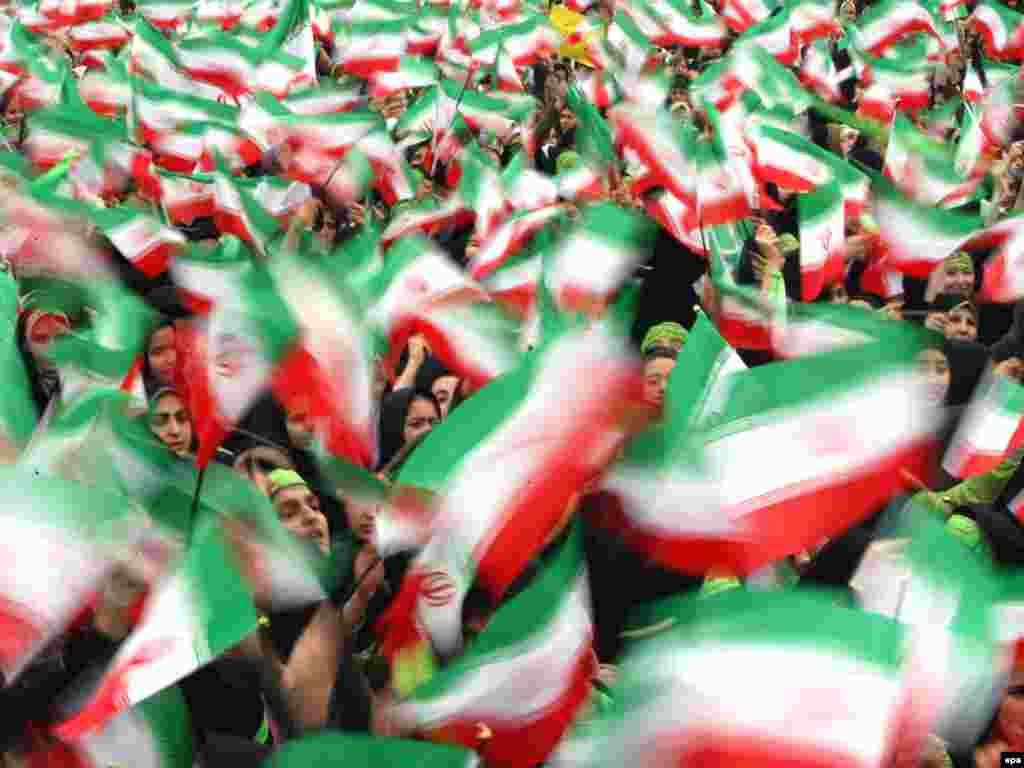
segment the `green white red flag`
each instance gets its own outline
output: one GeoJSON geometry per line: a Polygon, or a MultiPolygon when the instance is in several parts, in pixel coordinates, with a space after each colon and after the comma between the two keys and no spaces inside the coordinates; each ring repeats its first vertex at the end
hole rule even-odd
{"type": "Polygon", "coordinates": [[[548,763],[553,768],[601,768],[622,765],[699,765],[712,768],[750,764],[783,767],[821,768],[839,765],[862,768],[884,764],[906,738],[916,745],[932,723],[910,721],[916,697],[924,694],[903,663],[904,631],[887,620],[834,604],[824,596],[791,590],[757,592],[735,589],[704,599],[688,598],[663,610],[662,631],[634,643],[611,694],[616,704],[568,738],[548,763]],[[767,677],[769,683],[748,691],[747,681],[767,677]]]}
{"type": "Polygon", "coordinates": [[[52,476],[41,477],[21,467],[4,467],[2,473],[4,487],[10,491],[0,506],[1,547],[7,566],[0,575],[0,669],[8,683],[16,678],[33,657],[61,632],[80,610],[108,568],[108,558],[113,544],[111,524],[126,513],[127,499],[115,494],[52,476]]]}
{"type": "Polygon", "coordinates": [[[219,523],[208,519],[197,526],[188,549],[178,566],[150,597],[141,621],[121,646],[88,703],[72,717],[55,727],[55,733],[64,741],[85,743],[101,736],[112,719],[179,681],[203,666],[256,630],[256,612],[248,584],[236,565],[237,559],[219,523]]]}
{"type": "Polygon", "coordinates": [[[878,227],[879,235],[888,252],[890,268],[910,275],[924,278],[949,255],[982,231],[983,225],[979,217],[932,207],[909,200],[884,179],[876,178],[872,185],[874,194],[871,212],[878,227]]]}
{"type": "Polygon", "coordinates": [[[835,183],[828,183],[807,194],[798,196],[801,290],[803,302],[813,302],[824,288],[842,280],[844,276],[845,260],[845,215],[841,187],[835,183]]]}
{"type": "Polygon", "coordinates": [[[374,735],[325,731],[289,741],[275,750],[267,763],[267,768],[302,768],[323,760],[338,760],[353,768],[372,768],[383,765],[415,765],[421,768],[477,768],[480,764],[480,757],[472,750],[450,745],[426,743],[418,740],[390,738],[374,735]]]}
{"type": "Polygon", "coordinates": [[[398,601],[406,601],[406,616],[443,656],[450,654],[462,646],[462,604],[474,582],[498,600],[564,520],[571,499],[586,482],[602,470],[616,450],[621,434],[623,410],[639,399],[639,371],[620,339],[601,325],[588,330],[569,330],[549,341],[520,367],[476,393],[424,440],[424,450],[415,452],[399,472],[398,483],[438,491],[434,533],[414,562],[398,601]]]}
{"type": "Polygon", "coordinates": [[[999,375],[990,375],[977,391],[960,421],[956,432],[947,450],[942,467],[952,476],[964,479],[987,473],[993,469],[1004,459],[1024,444],[1024,387],[1007,377],[999,375]]]}
{"type": "Polygon", "coordinates": [[[575,527],[524,591],[502,604],[478,637],[468,647],[466,651],[396,705],[391,713],[401,725],[427,734],[430,739],[473,747],[488,764],[525,768],[543,763],[568,729],[588,697],[595,668],[589,593],[580,532],[575,527]],[[481,723],[487,728],[488,739],[480,741],[481,723]]]}

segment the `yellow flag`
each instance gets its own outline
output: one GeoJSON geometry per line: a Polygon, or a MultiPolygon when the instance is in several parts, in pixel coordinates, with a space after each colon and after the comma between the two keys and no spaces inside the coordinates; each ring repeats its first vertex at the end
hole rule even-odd
{"type": "MultiPolygon", "coordinates": [[[[549,17],[556,30],[566,39],[570,37],[584,20],[584,16],[562,5],[557,5],[552,8],[549,17]]],[[[573,44],[563,43],[559,49],[559,53],[561,57],[573,59],[593,69],[593,63],[586,51],[586,42],[582,41],[573,44]]],[[[588,34],[585,41],[589,41],[596,38],[599,33],[595,31],[588,34]]]]}

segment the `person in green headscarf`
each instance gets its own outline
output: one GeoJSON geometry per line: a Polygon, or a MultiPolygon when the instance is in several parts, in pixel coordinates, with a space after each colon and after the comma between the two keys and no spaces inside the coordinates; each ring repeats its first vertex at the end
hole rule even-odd
{"type": "Polygon", "coordinates": [[[558,155],[556,162],[556,173],[560,175],[571,172],[580,166],[582,161],[579,153],[573,150],[565,150],[558,155]]]}
{"type": "Polygon", "coordinates": [[[650,327],[643,338],[641,345],[641,354],[646,354],[655,347],[664,347],[677,350],[681,349],[687,340],[688,334],[687,330],[678,323],[669,321],[660,323],[650,327]]]}

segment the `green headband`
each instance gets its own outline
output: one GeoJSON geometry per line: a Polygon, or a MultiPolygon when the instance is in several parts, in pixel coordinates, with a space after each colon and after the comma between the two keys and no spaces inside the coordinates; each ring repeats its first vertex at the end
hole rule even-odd
{"type": "Polygon", "coordinates": [[[967,517],[962,515],[954,514],[948,519],[945,527],[947,532],[958,538],[967,546],[971,549],[976,549],[981,541],[981,532],[979,527],[974,521],[967,517]]]}
{"type": "Polygon", "coordinates": [[[688,332],[680,324],[673,322],[664,322],[650,327],[641,342],[641,353],[645,354],[651,348],[662,346],[678,349],[684,345],[688,337],[688,332]]]}
{"type": "Polygon", "coordinates": [[[303,486],[308,487],[306,481],[294,470],[280,468],[273,471],[268,475],[268,479],[270,486],[270,497],[272,498],[279,492],[288,488],[298,486],[303,486]]]}

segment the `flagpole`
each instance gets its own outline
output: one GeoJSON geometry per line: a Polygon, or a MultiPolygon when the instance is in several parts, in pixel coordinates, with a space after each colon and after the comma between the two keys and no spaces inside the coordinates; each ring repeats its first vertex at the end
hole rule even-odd
{"type": "MultiPolygon", "coordinates": [[[[441,137],[442,141],[452,129],[456,118],[459,114],[459,110],[464,96],[475,69],[475,63],[471,61],[467,71],[467,75],[455,103],[454,112],[448,127],[441,137]]],[[[440,144],[440,141],[435,141],[430,176],[433,177],[436,172],[436,168],[438,160],[437,155],[437,148],[440,144]]],[[[437,85],[439,95],[443,95],[443,90],[440,81],[437,85]]]]}
{"type": "Polygon", "coordinates": [[[190,514],[189,525],[187,533],[186,542],[190,543],[193,536],[196,523],[198,518],[199,502],[206,471],[206,465],[198,471],[196,484],[190,510],[190,514]]]}

